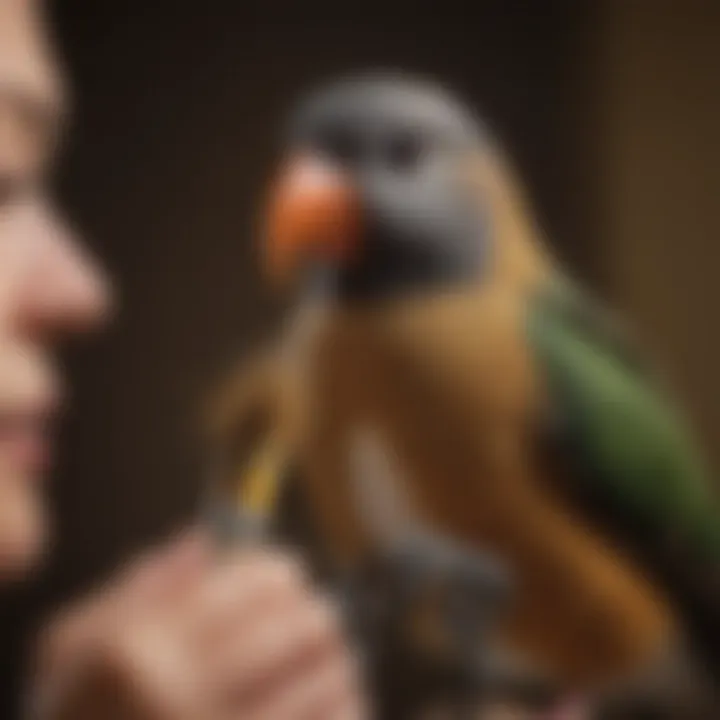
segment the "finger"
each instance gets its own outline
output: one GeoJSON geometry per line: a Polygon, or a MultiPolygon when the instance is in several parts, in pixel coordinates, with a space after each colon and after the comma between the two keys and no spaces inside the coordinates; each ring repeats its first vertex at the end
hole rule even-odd
{"type": "Polygon", "coordinates": [[[347,669],[346,679],[338,686],[338,692],[328,697],[328,702],[324,704],[323,709],[313,718],[319,720],[368,720],[371,716],[366,688],[361,675],[359,664],[356,657],[351,653],[346,655],[345,661],[347,669]]]}
{"type": "Polygon", "coordinates": [[[119,578],[116,584],[120,598],[125,603],[132,604],[135,609],[138,605],[157,604],[169,600],[176,600],[197,583],[209,567],[211,555],[211,542],[206,532],[197,527],[184,532],[159,550],[149,553],[138,561],[134,562],[119,578]]]}
{"type": "Polygon", "coordinates": [[[318,720],[322,718],[335,718],[340,709],[350,708],[356,695],[352,673],[345,657],[336,653],[320,666],[307,668],[303,671],[284,679],[280,684],[266,687],[264,692],[251,699],[240,697],[238,711],[251,720],[318,720]]]}
{"type": "Polygon", "coordinates": [[[318,720],[368,720],[371,716],[366,707],[366,704],[363,698],[350,698],[343,703],[338,709],[332,709],[326,714],[318,717],[318,720]]]}
{"type": "Polygon", "coordinates": [[[112,634],[111,630],[122,626],[121,616],[130,617],[139,622],[143,618],[139,608],[164,592],[168,597],[181,576],[185,582],[190,582],[194,572],[199,565],[203,542],[198,534],[186,533],[183,537],[159,551],[147,554],[143,559],[135,561],[112,581],[95,590],[86,600],[60,611],[51,625],[39,635],[36,660],[39,667],[47,667],[59,657],[63,657],[63,664],[72,664],[76,659],[88,653],[102,638],[112,634]]]}
{"type": "Polygon", "coordinates": [[[180,619],[187,624],[191,639],[202,647],[213,647],[216,642],[223,643],[229,635],[240,633],[245,634],[246,628],[256,624],[264,614],[279,612],[279,608],[307,599],[307,591],[303,571],[299,563],[278,554],[264,551],[250,554],[246,551],[221,564],[208,578],[184,607],[185,617],[180,619]]]}
{"type": "Polygon", "coordinates": [[[105,608],[101,602],[93,599],[66,610],[61,611],[52,623],[43,629],[38,635],[34,660],[36,673],[42,675],[60,665],[69,666],[74,665],[85,653],[87,646],[97,637],[106,617],[105,608]]]}
{"type": "Polygon", "coordinates": [[[225,650],[215,656],[215,666],[211,661],[207,667],[212,668],[219,692],[229,692],[234,695],[239,693],[249,697],[265,693],[266,689],[319,666],[327,658],[340,653],[343,649],[334,612],[327,603],[305,601],[282,614],[268,613],[249,627],[245,628],[227,644],[225,650]]]}

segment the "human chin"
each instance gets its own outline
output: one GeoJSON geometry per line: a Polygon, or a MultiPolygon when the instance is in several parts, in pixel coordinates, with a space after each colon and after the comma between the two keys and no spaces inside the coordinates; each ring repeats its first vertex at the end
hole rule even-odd
{"type": "Polygon", "coordinates": [[[22,472],[7,465],[0,450],[0,582],[22,579],[38,566],[44,557],[49,533],[49,520],[44,495],[37,478],[29,478],[22,472]]]}

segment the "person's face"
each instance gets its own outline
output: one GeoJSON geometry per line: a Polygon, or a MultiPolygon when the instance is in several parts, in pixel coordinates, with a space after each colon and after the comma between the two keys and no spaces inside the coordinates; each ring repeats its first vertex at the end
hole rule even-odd
{"type": "Polygon", "coordinates": [[[45,194],[44,182],[57,138],[63,101],[60,84],[41,29],[38,3],[34,0],[0,0],[0,578],[18,574],[31,567],[40,555],[48,535],[43,484],[51,453],[49,433],[62,393],[54,362],[54,345],[66,332],[88,328],[102,316],[106,300],[103,280],[45,194]]]}

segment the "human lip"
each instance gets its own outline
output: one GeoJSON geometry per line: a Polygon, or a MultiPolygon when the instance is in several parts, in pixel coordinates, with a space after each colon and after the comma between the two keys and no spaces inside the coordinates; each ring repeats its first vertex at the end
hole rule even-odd
{"type": "Polygon", "coordinates": [[[4,462],[21,472],[23,476],[34,477],[40,475],[49,468],[52,460],[52,432],[56,410],[55,403],[43,401],[10,407],[0,407],[0,456],[4,462]]]}

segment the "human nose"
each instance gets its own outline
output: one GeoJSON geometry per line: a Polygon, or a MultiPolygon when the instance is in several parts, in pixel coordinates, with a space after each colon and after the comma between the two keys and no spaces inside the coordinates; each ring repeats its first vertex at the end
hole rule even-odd
{"type": "Polygon", "coordinates": [[[19,312],[21,322],[36,332],[46,333],[81,332],[93,329],[107,316],[111,303],[111,293],[108,279],[98,264],[82,246],[76,234],[65,220],[46,203],[38,202],[26,209],[25,239],[30,250],[20,297],[19,312]]]}

